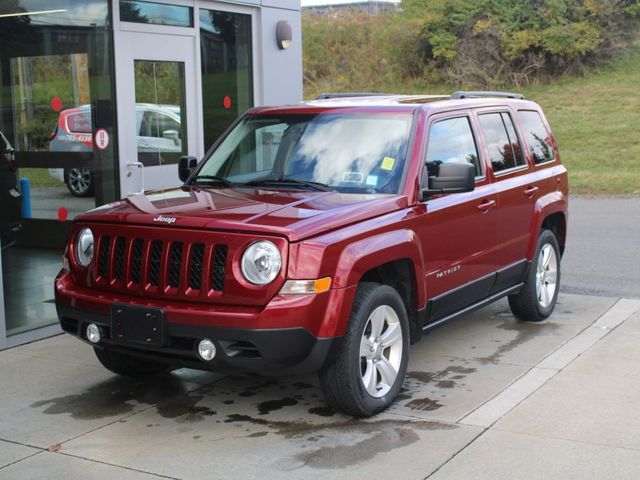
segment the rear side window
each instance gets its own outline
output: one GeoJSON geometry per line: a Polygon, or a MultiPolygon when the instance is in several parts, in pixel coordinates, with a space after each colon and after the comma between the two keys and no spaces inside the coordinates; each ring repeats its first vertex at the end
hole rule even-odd
{"type": "Polygon", "coordinates": [[[73,133],[92,133],[92,127],[90,115],[88,111],[86,112],[70,113],[67,117],[67,122],[68,130],[73,133]]]}
{"type": "Polygon", "coordinates": [[[482,172],[475,142],[468,117],[458,117],[435,122],[431,127],[429,135],[427,154],[426,160],[428,172],[430,176],[437,175],[439,165],[446,162],[458,162],[462,163],[467,162],[475,166],[476,170],[476,176],[482,176],[482,172]]]}
{"type": "Polygon", "coordinates": [[[527,145],[535,164],[541,163],[554,160],[555,156],[550,133],[546,128],[539,113],[535,111],[518,111],[518,117],[521,125],[525,133],[527,145]]]}
{"type": "Polygon", "coordinates": [[[507,112],[497,113],[481,114],[478,116],[480,124],[488,149],[491,162],[494,172],[498,172],[518,167],[525,164],[525,160],[510,116],[507,112]]]}

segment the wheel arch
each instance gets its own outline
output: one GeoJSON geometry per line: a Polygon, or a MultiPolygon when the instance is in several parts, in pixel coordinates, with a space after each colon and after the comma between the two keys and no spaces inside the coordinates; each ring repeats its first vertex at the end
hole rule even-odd
{"type": "Polygon", "coordinates": [[[411,337],[413,341],[419,338],[421,322],[419,311],[424,306],[426,299],[425,283],[418,280],[424,277],[421,267],[423,258],[420,243],[415,233],[408,229],[380,234],[351,244],[344,249],[340,257],[334,285],[338,287],[344,287],[357,285],[362,282],[371,282],[387,285],[395,289],[399,294],[405,305],[411,326],[411,337]]]}
{"type": "Polygon", "coordinates": [[[528,260],[531,260],[535,251],[538,237],[542,229],[549,229],[555,234],[559,244],[561,256],[563,254],[566,243],[567,227],[567,198],[562,192],[557,191],[540,198],[536,203],[530,231],[530,238],[527,253],[528,260]]]}

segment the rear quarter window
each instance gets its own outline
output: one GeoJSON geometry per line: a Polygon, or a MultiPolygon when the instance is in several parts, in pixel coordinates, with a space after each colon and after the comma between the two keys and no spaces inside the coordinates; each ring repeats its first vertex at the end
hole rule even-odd
{"type": "Polygon", "coordinates": [[[518,111],[518,118],[524,132],[528,150],[535,164],[538,164],[555,160],[555,155],[551,135],[545,126],[543,121],[539,113],[535,111],[518,111]]]}

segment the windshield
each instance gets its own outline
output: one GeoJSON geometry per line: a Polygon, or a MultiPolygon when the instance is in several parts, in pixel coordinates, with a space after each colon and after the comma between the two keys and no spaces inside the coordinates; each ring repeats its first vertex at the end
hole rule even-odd
{"type": "Polygon", "coordinates": [[[248,116],[241,120],[206,161],[198,173],[198,177],[219,177],[235,184],[251,183],[264,185],[270,188],[305,188],[304,182],[315,182],[344,193],[397,193],[400,185],[412,122],[412,113],[403,114],[318,114],[296,115],[258,115],[248,116]]]}

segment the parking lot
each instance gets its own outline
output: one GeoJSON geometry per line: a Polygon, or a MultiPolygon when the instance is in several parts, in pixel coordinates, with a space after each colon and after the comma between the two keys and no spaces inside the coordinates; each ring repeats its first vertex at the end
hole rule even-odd
{"type": "Polygon", "coordinates": [[[540,324],[516,322],[504,300],[434,331],[412,348],[408,377],[401,397],[388,412],[363,422],[337,414],[325,406],[315,376],[277,379],[229,376],[182,370],[145,382],[117,378],[99,366],[90,348],[67,335],[0,352],[3,390],[0,394],[0,478],[276,478],[488,478],[636,478],[640,477],[640,421],[634,412],[640,399],[640,386],[628,380],[639,374],[640,301],[603,297],[563,294],[552,318],[540,324]]]}

